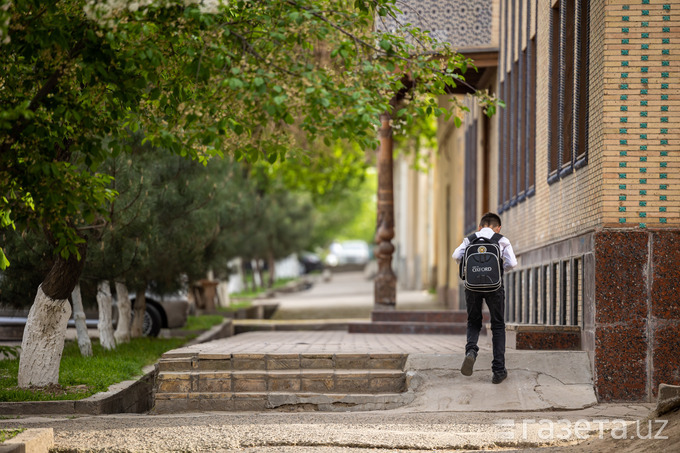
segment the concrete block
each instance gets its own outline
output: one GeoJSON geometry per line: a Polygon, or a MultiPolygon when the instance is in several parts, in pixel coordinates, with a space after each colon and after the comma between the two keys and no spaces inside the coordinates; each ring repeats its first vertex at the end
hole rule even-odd
{"type": "Polygon", "coordinates": [[[297,354],[266,354],[266,366],[267,370],[280,370],[299,369],[301,365],[300,356],[297,354]]]}
{"type": "Polygon", "coordinates": [[[407,354],[383,354],[376,353],[370,354],[369,365],[369,369],[382,369],[403,370],[408,356],[407,354]]]}
{"type": "Polygon", "coordinates": [[[162,373],[163,372],[170,372],[191,371],[192,367],[192,362],[191,358],[179,358],[177,359],[161,359],[158,363],[158,371],[162,373]]]}
{"type": "Polygon", "coordinates": [[[200,358],[198,362],[198,371],[228,371],[232,369],[232,363],[230,355],[229,357],[218,359],[211,358],[209,359],[200,358]]]}
{"type": "Polygon", "coordinates": [[[233,406],[235,411],[262,411],[267,409],[267,398],[266,394],[253,394],[249,395],[234,395],[233,406]]]}
{"type": "Polygon", "coordinates": [[[656,411],[657,415],[662,415],[680,406],[680,386],[674,385],[669,385],[663,383],[659,385],[658,392],[658,397],[656,411]]]}
{"type": "Polygon", "coordinates": [[[369,368],[369,354],[335,354],[335,369],[365,369],[369,368]]]}
{"type": "Polygon", "coordinates": [[[265,354],[234,354],[232,357],[232,364],[234,370],[265,370],[266,368],[265,354]]]}
{"type": "Polygon", "coordinates": [[[337,372],[335,376],[335,392],[346,393],[367,393],[369,386],[369,375],[368,371],[358,371],[354,372],[337,372]]]}
{"type": "Polygon", "coordinates": [[[230,373],[221,373],[219,374],[213,374],[206,376],[200,376],[198,383],[198,392],[201,393],[207,392],[211,393],[230,392],[232,391],[232,378],[230,373]]]}
{"type": "Polygon", "coordinates": [[[317,373],[303,373],[301,375],[301,391],[305,392],[320,393],[333,392],[335,387],[335,382],[333,374],[325,373],[321,372],[317,373]]]}
{"type": "Polygon", "coordinates": [[[334,367],[333,356],[330,354],[301,354],[301,368],[306,369],[333,369],[334,367]]]}
{"type": "Polygon", "coordinates": [[[269,372],[267,385],[268,391],[276,392],[297,391],[301,391],[301,379],[299,373],[283,372],[269,372]]]}
{"type": "Polygon", "coordinates": [[[267,389],[266,374],[262,373],[246,373],[240,374],[233,374],[233,392],[265,392],[267,389]]]}
{"type": "Polygon", "coordinates": [[[53,428],[39,428],[34,429],[27,429],[15,437],[4,442],[2,446],[10,446],[16,448],[13,450],[7,450],[7,451],[27,453],[49,453],[50,449],[54,447],[54,439],[53,428]]]}

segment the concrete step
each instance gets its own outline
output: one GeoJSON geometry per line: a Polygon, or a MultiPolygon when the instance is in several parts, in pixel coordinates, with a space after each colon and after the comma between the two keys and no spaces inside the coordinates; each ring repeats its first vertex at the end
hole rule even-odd
{"type": "Polygon", "coordinates": [[[260,410],[294,406],[298,410],[364,410],[387,409],[404,403],[403,398],[393,396],[407,392],[407,376],[404,369],[408,354],[397,353],[357,354],[310,353],[260,354],[220,354],[183,352],[178,351],[166,353],[158,362],[153,413],[200,410],[260,410]]]}
{"type": "MultiPolygon", "coordinates": [[[[462,323],[444,323],[422,322],[381,322],[357,322],[348,324],[348,332],[353,333],[372,334],[376,333],[383,334],[434,334],[457,335],[466,335],[466,324],[462,323]]],[[[482,336],[486,334],[486,329],[483,325],[481,332],[482,336]]]]}
{"type": "MultiPolygon", "coordinates": [[[[358,321],[348,323],[348,333],[411,334],[431,334],[466,335],[467,313],[462,310],[445,310],[400,311],[394,310],[390,311],[383,310],[371,312],[371,322],[364,322],[358,321]]],[[[483,324],[481,334],[486,335],[486,325],[489,319],[489,312],[483,312],[483,324]]]]}
{"type": "Polygon", "coordinates": [[[183,352],[179,350],[174,350],[179,352],[170,351],[162,356],[157,365],[159,372],[186,371],[272,370],[314,369],[353,370],[357,369],[376,370],[380,369],[389,370],[403,370],[408,355],[400,353],[312,353],[253,354],[249,353],[241,354],[218,354],[191,352],[183,352]]]}
{"type": "Polygon", "coordinates": [[[413,401],[413,394],[407,393],[359,394],[361,393],[343,394],[296,392],[286,392],[226,393],[166,393],[157,395],[155,405],[151,412],[155,414],[164,414],[186,412],[211,411],[264,411],[268,410],[297,412],[306,411],[341,412],[397,409],[413,401]]]}
{"type": "Polygon", "coordinates": [[[238,334],[257,331],[320,331],[335,330],[346,331],[349,322],[353,322],[358,319],[328,319],[298,320],[271,320],[273,319],[259,320],[252,319],[246,320],[234,320],[234,334],[238,334]]]}
{"type": "MultiPolygon", "coordinates": [[[[467,323],[467,312],[463,310],[430,310],[408,311],[395,310],[389,311],[383,310],[377,311],[371,312],[371,320],[375,322],[400,322],[437,323],[467,323]]],[[[483,321],[486,322],[489,320],[489,313],[485,311],[483,314],[483,321]]]]}
{"type": "Polygon", "coordinates": [[[397,393],[405,391],[405,373],[400,370],[344,370],[320,369],[300,370],[268,370],[207,372],[167,372],[159,373],[157,380],[156,393],[223,393],[282,392],[332,393],[362,393],[366,394],[387,393],[397,393]]]}

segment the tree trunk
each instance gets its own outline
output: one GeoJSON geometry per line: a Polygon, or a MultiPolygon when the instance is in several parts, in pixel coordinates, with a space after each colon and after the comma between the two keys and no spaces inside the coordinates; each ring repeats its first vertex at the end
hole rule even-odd
{"type": "Polygon", "coordinates": [[[99,322],[98,327],[101,346],[106,349],[109,350],[115,349],[115,342],[112,324],[112,299],[109,281],[103,281],[99,283],[97,293],[97,300],[99,312],[99,322]]]}
{"type": "Polygon", "coordinates": [[[134,311],[132,321],[131,330],[131,334],[132,338],[138,338],[143,336],[143,324],[145,312],[146,303],[144,290],[137,290],[136,293],[136,298],[134,306],[134,311]]]}
{"type": "MultiPolygon", "coordinates": [[[[262,262],[259,258],[255,260],[254,259],[255,264],[254,273],[256,268],[257,272],[257,285],[262,288],[266,287],[265,286],[265,281],[262,266],[263,268],[262,262]]],[[[255,277],[255,272],[254,275],[255,277]]]]}
{"type": "Polygon", "coordinates": [[[18,386],[24,388],[31,386],[37,386],[41,387],[58,383],[60,361],[62,356],[67,324],[71,314],[71,309],[67,299],[56,300],[49,297],[42,291],[42,284],[38,289],[34,304],[30,310],[24,331],[22,342],[18,378],[18,386]]]}
{"type": "Polygon", "coordinates": [[[251,268],[250,275],[253,278],[251,279],[248,278],[249,274],[246,267],[246,260],[242,260],[241,264],[243,272],[244,277],[244,281],[246,289],[250,289],[254,292],[258,291],[257,290],[257,285],[255,279],[255,271],[253,263],[255,262],[252,259],[249,261],[251,265],[250,268],[251,268]]]}
{"type": "Polygon", "coordinates": [[[79,284],[77,284],[72,293],[71,297],[73,304],[73,317],[75,324],[78,344],[81,354],[86,357],[90,357],[93,355],[91,341],[89,337],[86,322],[86,317],[83,309],[81,292],[79,284]]]}
{"type": "Polygon", "coordinates": [[[71,312],[70,306],[67,300],[80,278],[85,260],[86,242],[78,247],[81,259],[72,254],[67,260],[58,255],[51,269],[38,289],[33,305],[30,310],[24,331],[22,342],[18,376],[18,387],[45,386],[58,383],[60,361],[62,354],[67,325],[71,312]]]}
{"type": "Polygon", "coordinates": [[[116,344],[126,343],[130,341],[131,335],[130,331],[131,317],[131,304],[127,287],[124,282],[116,282],[115,285],[117,297],[118,321],[114,336],[116,344]]]}
{"type": "Polygon", "coordinates": [[[270,252],[268,252],[268,263],[269,273],[268,284],[268,288],[273,288],[275,281],[275,259],[273,254],[270,250],[270,252]]]}

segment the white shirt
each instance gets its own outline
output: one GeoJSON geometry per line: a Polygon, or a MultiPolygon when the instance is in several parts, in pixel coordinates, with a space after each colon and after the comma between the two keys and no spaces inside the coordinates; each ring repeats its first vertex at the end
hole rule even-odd
{"type": "MultiPolygon", "coordinates": [[[[512,269],[518,264],[510,241],[504,236],[499,240],[499,244],[504,265],[503,264],[504,270],[512,269]]],[[[464,256],[466,249],[470,242],[466,236],[463,241],[454,252],[452,256],[457,262],[460,262],[464,256]]],[[[475,233],[479,237],[481,236],[490,239],[495,233],[490,227],[485,227],[475,233]]]]}

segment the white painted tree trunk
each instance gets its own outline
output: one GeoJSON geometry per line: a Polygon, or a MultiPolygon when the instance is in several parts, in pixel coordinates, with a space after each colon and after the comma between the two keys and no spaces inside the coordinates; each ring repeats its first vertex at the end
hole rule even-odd
{"type": "Polygon", "coordinates": [[[67,299],[57,300],[52,299],[43,293],[41,285],[38,289],[34,303],[30,309],[23,335],[18,376],[18,386],[24,388],[31,386],[43,387],[52,384],[58,384],[60,360],[62,356],[67,324],[71,314],[71,309],[67,299]]]}
{"type": "Polygon", "coordinates": [[[116,282],[115,285],[117,297],[118,321],[114,336],[116,344],[126,343],[130,341],[131,335],[130,329],[131,325],[131,303],[127,287],[124,282],[116,282]]]}
{"type": "Polygon", "coordinates": [[[103,281],[98,284],[97,299],[99,314],[99,320],[98,327],[100,343],[102,347],[108,350],[115,349],[115,342],[114,333],[112,325],[112,298],[109,281],[103,281]]]}
{"type": "Polygon", "coordinates": [[[89,337],[86,322],[86,317],[83,308],[81,290],[79,284],[77,284],[74,289],[71,296],[73,305],[73,318],[75,323],[78,345],[82,356],[90,357],[93,355],[91,341],[89,337]]]}
{"type": "Polygon", "coordinates": [[[145,294],[144,290],[136,291],[136,298],[134,306],[134,312],[131,329],[131,334],[132,338],[138,338],[143,336],[143,324],[145,312],[146,303],[145,298],[145,294]]]}

